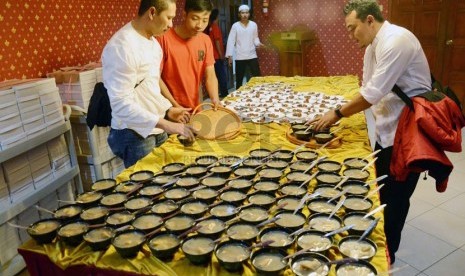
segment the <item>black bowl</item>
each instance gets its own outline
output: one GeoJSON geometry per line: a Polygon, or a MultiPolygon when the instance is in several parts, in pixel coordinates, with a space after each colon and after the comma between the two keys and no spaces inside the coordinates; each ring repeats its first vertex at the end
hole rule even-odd
{"type": "Polygon", "coordinates": [[[325,133],[318,133],[313,136],[318,144],[324,144],[330,141],[334,138],[334,136],[333,134],[325,133]]]}
{"type": "Polygon", "coordinates": [[[200,184],[200,180],[198,178],[192,177],[182,177],[177,181],[176,182],[176,186],[179,187],[183,187],[187,189],[193,188],[198,185],[200,184]]]}
{"type": "Polygon", "coordinates": [[[223,166],[216,166],[209,169],[209,172],[213,174],[213,176],[224,178],[226,179],[227,178],[231,175],[232,169],[231,167],[222,165],[223,166]]]}
{"type": "Polygon", "coordinates": [[[349,177],[349,179],[353,180],[357,180],[365,182],[368,178],[370,175],[371,174],[367,171],[362,171],[361,169],[357,169],[356,168],[352,169],[348,169],[344,170],[342,174],[349,177]]]}
{"type": "Polygon", "coordinates": [[[250,257],[252,265],[257,273],[264,275],[280,275],[284,271],[287,266],[287,262],[282,259],[287,256],[287,252],[283,250],[271,248],[262,248],[253,252],[250,257]]]}
{"type": "Polygon", "coordinates": [[[232,219],[238,213],[237,206],[231,205],[233,204],[224,203],[213,207],[209,211],[212,216],[221,220],[226,221],[232,219]]]}
{"type": "Polygon", "coordinates": [[[109,193],[113,190],[117,183],[115,179],[101,179],[96,181],[92,184],[91,188],[93,191],[100,192],[104,194],[109,193]]]}
{"type": "Polygon", "coordinates": [[[290,248],[293,244],[294,242],[294,238],[289,235],[292,233],[290,229],[287,229],[283,227],[267,227],[262,230],[259,235],[259,241],[263,243],[264,242],[271,240],[275,241],[274,242],[266,246],[269,247],[276,248],[286,250],[290,248]]]}
{"type": "Polygon", "coordinates": [[[154,172],[152,171],[146,170],[143,170],[134,172],[130,175],[130,179],[131,181],[143,184],[143,183],[150,182],[152,179],[154,175],[154,172]]]}
{"type": "MultiPolygon", "coordinates": [[[[277,206],[280,206],[280,209],[287,211],[294,211],[297,207],[298,209],[301,199],[301,198],[297,196],[286,196],[277,201],[277,206]]],[[[301,211],[303,207],[302,205],[298,210],[299,211],[301,211]]]]}
{"type": "Polygon", "coordinates": [[[189,166],[185,171],[186,175],[193,177],[195,177],[199,178],[203,176],[207,173],[208,169],[208,168],[204,166],[192,165],[193,166],[189,166]]]}
{"type": "Polygon", "coordinates": [[[295,124],[291,125],[291,126],[293,133],[297,132],[298,131],[302,131],[307,129],[308,127],[308,125],[302,124],[295,124]]]}
{"type": "Polygon", "coordinates": [[[97,251],[106,250],[109,246],[111,243],[111,241],[114,236],[114,232],[113,228],[109,227],[102,227],[98,228],[91,229],[85,234],[84,234],[83,238],[91,248],[93,251],[97,251]]]}
{"type": "Polygon", "coordinates": [[[303,227],[306,221],[306,219],[305,215],[301,212],[296,212],[294,215],[294,212],[288,211],[281,211],[274,216],[279,218],[274,223],[278,226],[295,231],[303,227]]]}
{"type": "Polygon", "coordinates": [[[163,217],[169,216],[169,215],[173,214],[178,211],[179,207],[179,206],[175,201],[171,200],[163,200],[156,203],[152,206],[151,211],[152,212],[163,217]]]}
{"type": "Polygon", "coordinates": [[[163,185],[174,181],[177,178],[172,174],[162,173],[155,176],[154,177],[152,181],[153,184],[158,185],[163,185]]]}
{"type": "Polygon", "coordinates": [[[242,192],[247,193],[250,189],[252,186],[252,181],[248,179],[241,178],[237,179],[229,180],[227,185],[232,188],[230,189],[238,190],[242,192]]]}
{"type": "Polygon", "coordinates": [[[64,222],[67,222],[72,221],[78,219],[82,211],[82,207],[80,205],[76,204],[69,204],[60,207],[55,210],[54,211],[54,218],[58,219],[64,222]]]}
{"type": "Polygon", "coordinates": [[[164,193],[165,190],[161,187],[158,185],[147,185],[143,187],[138,191],[138,195],[143,196],[145,196],[153,198],[157,197],[164,193]]]}
{"type": "Polygon", "coordinates": [[[145,213],[147,214],[142,214],[138,216],[132,220],[131,225],[136,229],[141,231],[145,233],[149,233],[162,226],[163,224],[163,220],[161,216],[151,213],[145,213]]]}
{"type": "Polygon", "coordinates": [[[57,234],[60,240],[71,246],[75,246],[79,245],[82,241],[83,239],[83,235],[88,231],[89,227],[90,226],[86,223],[81,221],[74,221],[76,222],[71,222],[63,225],[58,229],[57,234]]]}
{"type": "Polygon", "coordinates": [[[193,235],[184,239],[181,245],[181,248],[186,257],[189,259],[192,264],[198,265],[202,265],[210,262],[212,253],[213,253],[215,245],[212,239],[204,236],[198,235],[193,235]]]}
{"type": "Polygon", "coordinates": [[[194,144],[195,140],[196,139],[189,139],[189,138],[179,134],[176,136],[179,142],[185,146],[192,146],[194,144]]]}
{"type": "Polygon", "coordinates": [[[348,158],[344,159],[343,164],[346,168],[351,169],[361,169],[365,167],[369,162],[368,161],[361,158],[353,157],[352,158],[348,158]]]}
{"type": "Polygon", "coordinates": [[[373,201],[368,198],[366,199],[362,196],[348,196],[344,202],[343,206],[345,207],[347,213],[348,212],[366,212],[370,210],[373,206],[373,201]]]}
{"type": "Polygon", "coordinates": [[[195,163],[198,165],[203,166],[208,166],[213,164],[217,162],[218,161],[218,157],[211,155],[202,155],[204,156],[200,156],[195,159],[195,163]]]}
{"type": "Polygon", "coordinates": [[[151,237],[147,244],[150,250],[154,256],[162,260],[171,259],[174,255],[178,249],[181,243],[180,239],[174,234],[166,231],[162,231],[157,233],[151,237]]]}
{"type": "Polygon", "coordinates": [[[204,186],[217,190],[218,190],[224,187],[226,183],[226,179],[222,177],[218,176],[208,176],[210,177],[205,177],[205,178],[201,180],[201,184],[204,186]]]}
{"type": "Polygon", "coordinates": [[[190,216],[195,218],[199,218],[203,216],[208,210],[208,205],[205,203],[201,201],[197,200],[190,200],[182,205],[180,208],[181,212],[185,215],[190,216]]]}
{"type": "Polygon", "coordinates": [[[249,206],[251,207],[244,208],[241,210],[239,214],[240,220],[249,223],[254,224],[258,224],[265,221],[270,218],[267,210],[263,208],[256,206],[249,206]]]}
{"type": "Polygon", "coordinates": [[[318,185],[330,185],[334,186],[338,184],[342,179],[342,178],[338,173],[330,172],[320,172],[315,176],[318,185]]]}
{"type": "Polygon", "coordinates": [[[249,203],[252,203],[254,205],[259,206],[266,209],[269,209],[276,201],[274,194],[267,193],[263,192],[257,192],[252,194],[248,197],[248,198],[249,203]]]}
{"type": "Polygon", "coordinates": [[[216,199],[218,195],[218,191],[210,188],[202,188],[202,189],[194,191],[192,194],[193,197],[198,200],[207,203],[205,204],[210,204],[214,202],[216,199]]]}
{"type": "Polygon", "coordinates": [[[297,250],[300,250],[306,248],[310,252],[315,253],[319,253],[325,255],[327,255],[332,246],[334,241],[333,236],[327,237],[323,237],[326,233],[322,231],[312,230],[308,230],[301,232],[298,236],[296,240],[297,250]]]}
{"type": "Polygon", "coordinates": [[[342,219],[336,215],[333,215],[328,221],[329,215],[330,214],[319,213],[317,213],[309,216],[308,222],[310,226],[311,229],[313,229],[324,232],[330,232],[335,230],[341,228],[342,224],[342,219]]]}
{"type": "Polygon", "coordinates": [[[336,274],[343,273],[342,271],[345,269],[349,269],[349,271],[355,271],[357,268],[360,272],[359,274],[360,276],[363,272],[365,276],[366,275],[378,275],[376,268],[370,263],[366,261],[362,260],[353,260],[355,261],[341,263],[336,265],[336,274]]]}
{"type": "Polygon", "coordinates": [[[243,193],[239,191],[233,190],[229,191],[226,191],[220,194],[220,199],[227,203],[237,206],[243,205],[242,204],[247,197],[246,194],[243,193]]]}
{"type": "Polygon", "coordinates": [[[313,135],[313,132],[311,131],[299,130],[294,132],[293,133],[293,134],[297,139],[302,141],[306,141],[309,142],[313,135]]]}
{"type": "Polygon", "coordinates": [[[229,155],[231,156],[225,156],[221,157],[218,161],[220,165],[227,166],[231,166],[235,165],[237,166],[241,164],[235,164],[238,163],[242,158],[238,156],[229,155]]]}
{"type": "Polygon", "coordinates": [[[100,200],[103,196],[103,193],[94,191],[88,191],[90,192],[85,192],[77,195],[76,200],[77,203],[85,208],[94,207],[92,206],[97,206],[100,200]]]}
{"type": "Polygon", "coordinates": [[[28,227],[27,232],[37,243],[42,244],[51,243],[55,238],[57,234],[57,230],[60,228],[61,224],[59,220],[52,218],[46,218],[48,219],[43,219],[35,222],[28,227]]]}
{"type": "Polygon", "coordinates": [[[343,190],[347,190],[346,194],[349,195],[353,195],[364,196],[368,194],[369,188],[368,186],[364,186],[366,182],[354,180],[349,180],[342,184],[342,188],[343,190]]]}
{"type": "Polygon", "coordinates": [[[121,257],[126,258],[132,258],[136,257],[146,240],[144,232],[138,230],[134,230],[126,230],[119,232],[114,236],[112,240],[112,244],[121,257]]]}
{"type": "MultiPolygon", "coordinates": [[[[375,217],[371,216],[367,217],[366,219],[362,218],[368,213],[362,212],[349,212],[351,213],[347,213],[343,218],[343,222],[345,226],[353,224],[356,225],[352,228],[348,230],[349,234],[352,235],[356,235],[360,236],[361,235],[367,230],[370,225],[375,219],[375,217]]],[[[371,234],[374,229],[373,228],[367,236],[371,235],[371,234]]]]}
{"type": "Polygon", "coordinates": [[[359,236],[346,236],[341,239],[338,244],[338,249],[342,256],[346,257],[350,257],[356,259],[369,261],[375,256],[378,249],[376,243],[371,240],[366,238],[360,241],[359,242],[359,236]]]}
{"type": "Polygon", "coordinates": [[[124,181],[120,183],[114,188],[114,192],[124,193],[127,194],[131,194],[141,188],[141,185],[138,183],[128,180],[129,181],[124,181]]]}
{"type": "Polygon", "coordinates": [[[319,185],[314,189],[313,193],[317,192],[321,194],[319,196],[322,198],[328,199],[333,198],[333,197],[338,195],[341,191],[338,187],[336,190],[334,185],[319,185]]]}
{"type": "Polygon", "coordinates": [[[210,219],[203,220],[197,223],[197,226],[202,226],[201,228],[197,230],[197,234],[207,236],[214,239],[219,238],[225,229],[226,225],[225,225],[224,221],[221,220],[217,218],[208,218],[210,219]]]}
{"type": "Polygon", "coordinates": [[[247,179],[252,179],[256,176],[257,172],[254,168],[241,166],[234,170],[234,175],[237,177],[247,179]]]}
{"type": "Polygon", "coordinates": [[[317,213],[330,214],[336,206],[337,201],[333,200],[332,202],[328,203],[328,199],[324,198],[316,198],[309,201],[308,200],[307,206],[308,210],[313,214],[317,213]]]}
{"type": "Polygon", "coordinates": [[[250,251],[247,244],[241,242],[229,240],[218,244],[215,249],[215,255],[219,262],[221,266],[225,268],[228,271],[233,272],[237,272],[241,270],[243,263],[247,261],[250,255],[250,251]]]}
{"type": "Polygon", "coordinates": [[[249,151],[249,153],[250,157],[260,159],[260,160],[269,156],[271,152],[270,150],[266,149],[258,148],[260,149],[256,149],[249,151]]]}
{"type": "Polygon", "coordinates": [[[279,181],[283,175],[283,173],[281,170],[265,168],[266,169],[263,169],[258,172],[258,176],[259,176],[261,181],[266,181],[279,182],[279,181]]]}
{"type": "Polygon", "coordinates": [[[290,162],[291,162],[294,156],[294,153],[290,150],[278,150],[273,153],[273,159],[276,159],[285,161],[289,163],[290,162]]]}
{"type": "Polygon", "coordinates": [[[184,215],[177,215],[175,216],[170,218],[165,221],[164,226],[167,231],[177,234],[183,233],[184,232],[191,228],[195,223],[194,219],[192,217],[184,215]]]}
{"type": "Polygon", "coordinates": [[[107,207],[101,206],[97,206],[95,207],[91,207],[82,211],[80,215],[80,219],[91,225],[104,223],[105,219],[105,218],[110,212],[107,207]]]}
{"type": "Polygon", "coordinates": [[[179,201],[189,197],[190,193],[190,191],[186,189],[181,187],[182,188],[173,188],[165,191],[164,194],[165,199],[170,199],[175,201],[179,201]]]}
{"type": "Polygon", "coordinates": [[[250,244],[256,240],[259,235],[259,230],[254,224],[242,222],[237,222],[232,224],[231,224],[226,231],[226,233],[229,237],[231,241],[232,240],[243,242],[247,244],[250,244]]]}
{"type": "MultiPolygon", "coordinates": [[[[306,171],[310,168],[311,164],[310,162],[302,161],[296,161],[289,165],[289,167],[291,172],[302,172],[306,171]]],[[[310,171],[307,172],[311,172],[311,169],[310,171]]]]}
{"type": "Polygon", "coordinates": [[[271,159],[266,162],[266,168],[272,169],[276,169],[282,171],[289,165],[289,162],[278,159],[271,159]]]}
{"type": "Polygon", "coordinates": [[[124,203],[127,199],[127,195],[124,193],[113,193],[105,195],[100,201],[100,204],[108,208],[112,208],[123,207],[124,203]]]}
{"type": "Polygon", "coordinates": [[[330,270],[330,266],[326,264],[330,261],[327,257],[317,253],[305,253],[295,256],[292,260],[290,266],[292,271],[297,275],[328,275],[330,270]],[[315,265],[315,271],[312,266],[307,265],[315,265]]]}
{"type": "Polygon", "coordinates": [[[329,160],[325,160],[318,163],[317,166],[318,170],[321,172],[339,173],[342,167],[342,165],[338,162],[329,160]]]}
{"type": "Polygon", "coordinates": [[[310,163],[316,160],[317,159],[319,154],[315,151],[311,150],[302,150],[304,151],[300,151],[295,154],[297,160],[304,161],[310,163]]]}
{"type": "Polygon", "coordinates": [[[262,180],[254,183],[254,186],[253,186],[256,191],[271,194],[269,195],[274,195],[275,193],[279,188],[280,187],[278,182],[266,180],[262,180]]]}
{"type": "Polygon", "coordinates": [[[245,167],[255,168],[263,164],[263,158],[255,157],[249,157],[242,162],[242,166],[245,167]]]}
{"type": "Polygon", "coordinates": [[[132,212],[140,210],[145,208],[149,208],[150,207],[152,203],[152,199],[151,197],[143,196],[135,196],[128,199],[127,200],[124,204],[124,207],[128,210],[132,212]]]}
{"type": "Polygon", "coordinates": [[[300,185],[288,184],[286,185],[282,185],[279,190],[280,194],[284,195],[285,196],[290,196],[303,197],[307,192],[307,187],[300,187],[300,185]]]}
{"type": "Polygon", "coordinates": [[[164,174],[170,175],[177,174],[183,172],[186,168],[185,163],[175,162],[174,163],[170,163],[162,167],[162,170],[164,174]]]}
{"type": "Polygon", "coordinates": [[[110,214],[105,218],[106,225],[114,228],[118,228],[127,225],[131,224],[132,220],[136,217],[135,216],[134,214],[128,211],[120,211],[122,212],[118,212],[110,214]]]}
{"type": "Polygon", "coordinates": [[[295,184],[299,185],[307,181],[307,187],[310,183],[311,182],[307,180],[309,180],[311,176],[309,174],[301,172],[290,172],[286,174],[287,183],[291,184],[295,184]]]}

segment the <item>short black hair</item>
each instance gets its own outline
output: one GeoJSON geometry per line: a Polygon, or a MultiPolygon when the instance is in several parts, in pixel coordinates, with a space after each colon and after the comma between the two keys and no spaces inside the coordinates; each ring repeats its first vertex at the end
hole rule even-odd
{"type": "Polygon", "coordinates": [[[138,12],[138,16],[142,16],[146,11],[152,7],[156,7],[155,8],[157,11],[159,13],[167,9],[168,7],[168,3],[176,3],[176,0],[141,0],[138,12]]]}
{"type": "Polygon", "coordinates": [[[209,18],[209,22],[212,22],[217,19],[219,14],[219,10],[216,8],[212,10],[209,18]]]}
{"type": "Polygon", "coordinates": [[[380,22],[384,22],[385,20],[383,16],[379,5],[376,0],[350,0],[345,6],[343,10],[345,17],[353,11],[355,11],[358,19],[360,19],[364,23],[368,15],[372,15],[375,19],[376,21],[380,22]]]}
{"type": "Polygon", "coordinates": [[[185,6],[184,9],[186,13],[188,13],[192,11],[197,12],[209,11],[210,13],[213,9],[213,5],[210,0],[186,0],[185,6]]]}

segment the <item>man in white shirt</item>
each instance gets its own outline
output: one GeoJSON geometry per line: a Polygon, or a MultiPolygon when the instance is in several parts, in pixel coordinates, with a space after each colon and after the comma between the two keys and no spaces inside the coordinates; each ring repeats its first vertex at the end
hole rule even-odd
{"type": "Polygon", "coordinates": [[[132,21],[124,26],[109,40],[102,53],[103,81],[108,93],[112,112],[111,130],[108,138],[108,142],[113,153],[123,159],[126,168],[131,166],[144,156],[151,152],[153,148],[161,145],[168,138],[166,133],[177,133],[194,140],[194,135],[190,126],[183,124],[189,120],[189,109],[173,107],[167,99],[161,95],[159,86],[160,74],[160,64],[162,57],[162,51],[160,45],[154,37],[162,34],[172,27],[172,21],[176,13],[176,0],[141,0],[137,17],[132,21]]]}
{"type": "Polygon", "coordinates": [[[387,204],[384,211],[385,221],[385,230],[391,263],[395,262],[395,253],[400,245],[401,232],[405,222],[410,204],[409,200],[415,189],[420,174],[410,174],[405,182],[397,182],[392,179],[389,170],[394,139],[400,115],[405,104],[396,94],[391,91],[396,83],[410,98],[431,89],[431,78],[428,63],[422,48],[417,38],[407,29],[394,25],[384,20],[378,4],[375,0],[349,0],[344,9],[346,27],[352,39],[356,40],[361,48],[366,48],[364,57],[363,78],[360,94],[339,109],[329,111],[314,123],[317,130],[330,126],[343,117],[347,117],[371,107],[375,118],[376,140],[375,149],[382,149],[375,164],[377,176],[388,175],[385,185],[380,191],[380,201],[387,204]]]}
{"type": "MultiPolygon", "coordinates": [[[[228,38],[225,57],[226,56],[228,59],[229,66],[232,66],[232,56],[235,49],[235,57],[236,89],[243,85],[242,83],[246,69],[249,68],[252,76],[260,76],[260,70],[258,61],[258,57],[256,52],[256,48],[265,46],[260,41],[258,37],[258,29],[257,24],[249,19],[250,15],[248,5],[242,5],[238,8],[240,20],[232,25],[228,38]]],[[[249,81],[250,77],[246,79],[249,81]]]]}

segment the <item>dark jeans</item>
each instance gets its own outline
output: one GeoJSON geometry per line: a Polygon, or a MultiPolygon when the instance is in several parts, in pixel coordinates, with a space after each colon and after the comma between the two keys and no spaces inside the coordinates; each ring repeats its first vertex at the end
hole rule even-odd
{"type": "Polygon", "coordinates": [[[420,174],[416,173],[410,173],[405,181],[403,182],[394,181],[390,173],[390,167],[392,152],[392,146],[383,149],[379,144],[376,143],[375,150],[382,149],[377,155],[378,158],[375,163],[377,176],[388,175],[388,176],[384,181],[385,185],[380,189],[380,200],[382,204],[387,204],[384,210],[385,223],[384,228],[386,236],[389,254],[392,262],[395,260],[395,254],[398,250],[401,238],[401,233],[406,220],[410,205],[410,199],[416,187],[420,174]]]}
{"type": "Polygon", "coordinates": [[[130,129],[125,129],[119,130],[111,128],[107,141],[113,153],[124,161],[125,169],[131,166],[151,152],[154,148],[158,147],[162,144],[167,140],[168,136],[165,132],[157,135],[150,135],[145,139],[136,132],[130,129]]]}
{"type": "Polygon", "coordinates": [[[216,75],[218,80],[219,88],[219,96],[221,97],[225,97],[228,95],[227,80],[227,74],[225,60],[218,59],[217,61],[216,59],[214,66],[216,75]]]}
{"type": "MultiPolygon", "coordinates": [[[[242,85],[243,78],[247,67],[250,69],[251,75],[252,77],[259,76],[261,75],[258,61],[258,57],[253,59],[247,60],[236,60],[235,63],[236,83],[236,89],[239,89],[242,85]]],[[[247,77],[247,81],[251,80],[249,79],[251,78],[247,77]]]]}

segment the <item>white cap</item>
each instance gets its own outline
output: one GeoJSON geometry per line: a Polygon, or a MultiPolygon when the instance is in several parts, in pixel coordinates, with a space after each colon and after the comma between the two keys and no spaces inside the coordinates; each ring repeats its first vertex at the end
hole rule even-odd
{"type": "Polygon", "coordinates": [[[244,5],[239,6],[238,11],[241,12],[246,12],[250,10],[249,6],[244,4],[244,5]]]}

